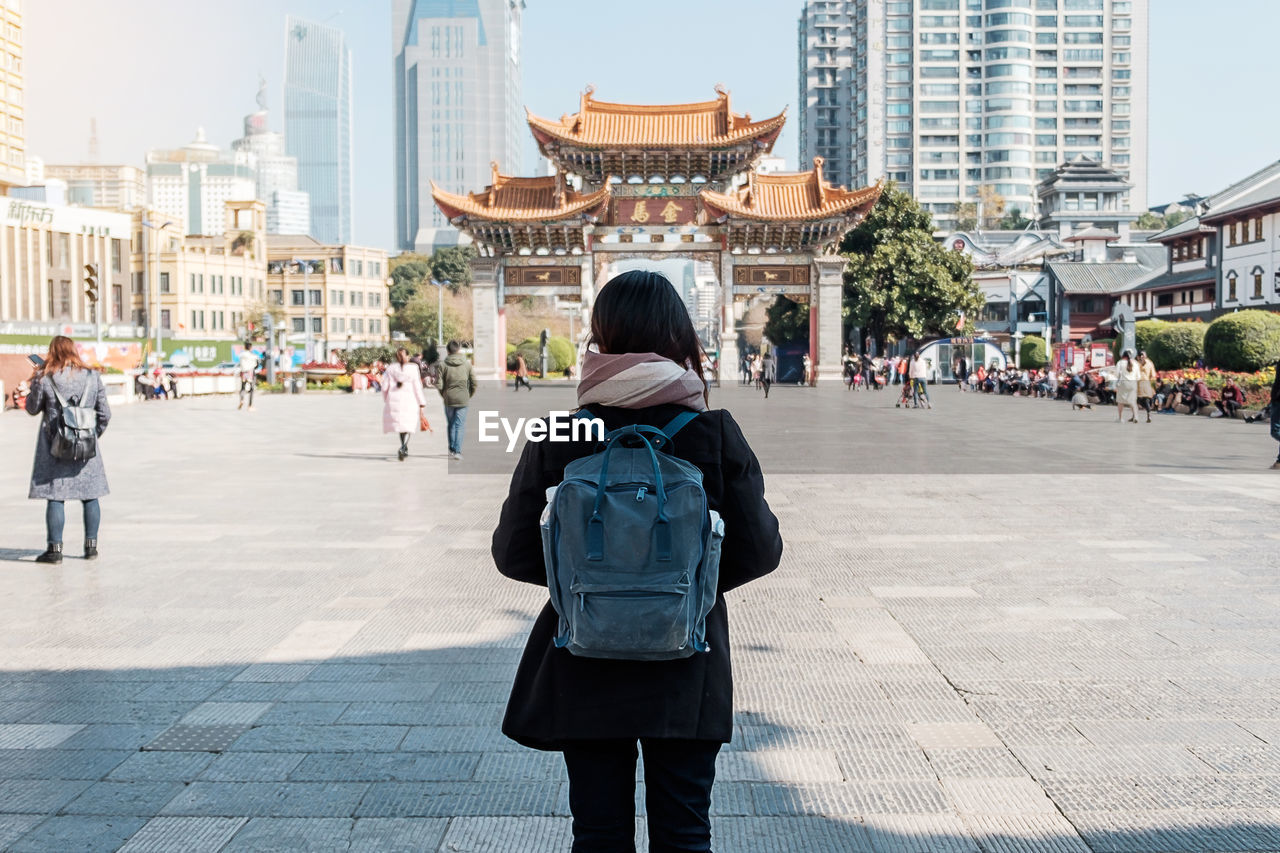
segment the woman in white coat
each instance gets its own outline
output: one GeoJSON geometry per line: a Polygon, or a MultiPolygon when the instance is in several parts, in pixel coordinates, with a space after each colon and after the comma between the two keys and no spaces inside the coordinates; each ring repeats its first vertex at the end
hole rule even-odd
{"type": "Polygon", "coordinates": [[[1125,350],[1120,361],[1116,364],[1116,402],[1118,410],[1118,422],[1123,420],[1126,408],[1132,412],[1129,423],[1138,423],[1138,408],[1137,403],[1139,382],[1142,378],[1141,369],[1134,360],[1131,351],[1125,350]]]}
{"type": "Polygon", "coordinates": [[[422,380],[418,366],[410,361],[407,350],[402,347],[397,350],[395,363],[387,367],[383,380],[383,394],[384,398],[383,421],[384,433],[398,433],[400,440],[398,458],[401,462],[407,457],[409,435],[419,429],[424,420],[425,399],[422,388],[422,380]]]}

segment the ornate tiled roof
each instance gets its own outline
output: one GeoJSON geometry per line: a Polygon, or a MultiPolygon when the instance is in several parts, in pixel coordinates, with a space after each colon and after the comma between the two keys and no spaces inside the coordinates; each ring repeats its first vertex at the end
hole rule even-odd
{"type": "Polygon", "coordinates": [[[785,113],[760,121],[753,121],[750,116],[732,113],[728,91],[717,87],[718,99],[704,102],[673,105],[631,105],[597,101],[592,96],[594,90],[589,86],[582,96],[579,111],[556,120],[547,119],[528,113],[528,122],[540,145],[557,142],[577,147],[598,148],[684,148],[729,146],[759,139],[771,147],[785,121],[785,113]]]}
{"type": "Polygon", "coordinates": [[[879,199],[884,182],[851,191],[841,187],[833,187],[822,178],[822,157],[814,157],[814,169],[806,172],[763,174],[749,173],[746,183],[724,194],[706,188],[699,195],[706,211],[714,220],[723,217],[764,221],[800,221],[826,219],[867,212],[879,199]]]}
{"type": "Polygon", "coordinates": [[[484,191],[462,195],[453,194],[431,184],[433,199],[451,221],[460,216],[503,222],[548,222],[583,216],[599,216],[605,209],[612,194],[608,183],[595,192],[583,194],[567,186],[562,175],[535,177],[515,177],[501,174],[497,164],[493,162],[491,184],[484,191]]]}

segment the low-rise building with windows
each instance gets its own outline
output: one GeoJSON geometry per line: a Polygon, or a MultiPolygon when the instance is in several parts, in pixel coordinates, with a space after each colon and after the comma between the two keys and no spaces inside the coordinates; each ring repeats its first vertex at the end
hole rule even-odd
{"type": "Polygon", "coordinates": [[[266,250],[265,207],[261,201],[226,201],[223,230],[217,235],[183,235],[178,227],[163,227],[154,213],[144,226],[145,211],[138,211],[133,218],[134,231],[138,236],[133,262],[134,274],[132,309],[135,325],[148,326],[148,317],[154,315],[157,295],[159,302],[159,321],[162,337],[183,340],[231,340],[241,336],[247,323],[259,321],[249,313],[256,303],[266,304],[266,250]]]}
{"type": "Polygon", "coordinates": [[[388,318],[387,257],[385,250],[345,245],[327,245],[306,235],[267,235],[269,300],[284,308],[291,344],[307,348],[306,359],[324,361],[335,350],[388,343],[389,337],[388,318]]]}

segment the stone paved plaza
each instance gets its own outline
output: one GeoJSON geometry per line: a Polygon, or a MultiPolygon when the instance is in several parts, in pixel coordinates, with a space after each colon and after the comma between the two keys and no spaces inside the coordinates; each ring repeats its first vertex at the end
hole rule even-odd
{"type": "MultiPolygon", "coordinates": [[[[894,394],[779,388],[769,398],[727,387],[718,400],[735,412],[761,456],[787,548],[778,572],[729,596],[737,680],[735,741],[722,755],[713,808],[716,850],[726,853],[1280,850],[1280,472],[1265,470],[1277,449],[1262,427],[1174,415],[1136,426],[1046,401],[979,397],[936,388],[934,412],[894,410],[894,394]]],[[[567,787],[558,756],[524,750],[497,730],[526,630],[546,593],[498,577],[487,550],[506,482],[502,474],[448,474],[440,413],[403,464],[381,430],[377,396],[265,397],[254,413],[236,412],[234,400],[206,398],[121,407],[103,444],[113,494],[103,502],[102,559],[47,567],[30,562],[43,545],[43,505],[25,500],[36,421],[14,412],[0,415],[0,847],[12,851],[567,851],[567,787]]],[[[519,397],[489,387],[475,404],[544,411],[572,404],[570,389],[541,387],[519,397]]],[[[68,507],[68,555],[79,555],[79,513],[68,507]]],[[[476,453],[474,470],[495,467],[476,453]]]]}

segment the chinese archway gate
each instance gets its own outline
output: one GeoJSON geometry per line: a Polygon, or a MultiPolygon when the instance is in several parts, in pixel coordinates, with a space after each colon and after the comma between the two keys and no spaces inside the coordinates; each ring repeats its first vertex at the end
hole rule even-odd
{"type": "Polygon", "coordinates": [[[601,273],[610,262],[638,258],[686,257],[713,263],[719,272],[721,333],[719,351],[720,370],[735,373],[738,360],[734,302],[773,293],[810,304],[810,355],[820,379],[839,379],[842,348],[841,310],[843,258],[831,251],[844,234],[863,218],[880,196],[881,184],[850,191],[824,181],[821,157],[804,173],[757,174],[757,160],[770,151],[785,122],[785,113],[760,121],[732,112],[728,92],[718,87],[716,100],[678,105],[622,105],[594,100],[590,87],[582,96],[578,112],[553,121],[529,114],[528,123],[541,151],[557,168],[554,176],[512,178],[493,165],[491,184],[482,191],[459,196],[432,185],[433,198],[452,224],[472,238],[481,255],[472,262],[475,366],[479,378],[505,376],[505,302],[528,296],[552,296],[580,303],[585,330],[601,273]]]}

